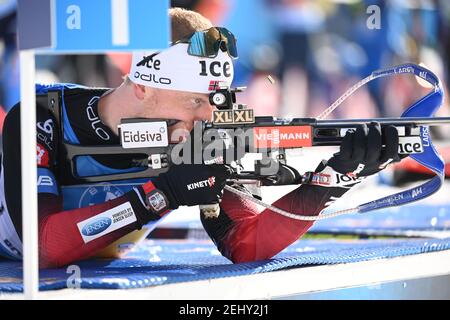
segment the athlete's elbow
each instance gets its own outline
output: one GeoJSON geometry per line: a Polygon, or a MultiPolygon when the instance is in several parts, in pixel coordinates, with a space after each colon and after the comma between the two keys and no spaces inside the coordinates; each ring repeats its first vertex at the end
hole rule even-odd
{"type": "Polygon", "coordinates": [[[42,268],[55,268],[60,267],[63,265],[60,260],[56,257],[49,255],[39,253],[39,267],[42,268]]]}
{"type": "Polygon", "coordinates": [[[256,260],[254,256],[240,255],[236,255],[234,256],[229,257],[230,261],[231,261],[235,264],[240,263],[244,263],[257,261],[256,260]]]}
{"type": "Polygon", "coordinates": [[[44,237],[45,233],[41,233],[39,239],[39,268],[53,268],[62,267],[69,264],[74,261],[74,259],[67,249],[62,248],[59,242],[54,240],[49,237],[44,237]]]}
{"type": "Polygon", "coordinates": [[[263,260],[269,259],[273,257],[265,253],[258,253],[255,245],[248,243],[242,243],[238,246],[231,247],[226,250],[221,250],[222,255],[229,259],[232,263],[245,263],[258,261],[263,260]]]}
{"type": "Polygon", "coordinates": [[[235,254],[229,257],[230,261],[231,261],[235,264],[240,263],[246,263],[264,260],[269,259],[272,257],[270,256],[258,256],[254,254],[247,254],[238,253],[240,254],[235,254]]]}
{"type": "Polygon", "coordinates": [[[67,259],[67,255],[56,254],[49,252],[46,248],[40,247],[39,252],[39,267],[42,268],[57,268],[62,267],[68,265],[74,261],[71,261],[67,259]]]}

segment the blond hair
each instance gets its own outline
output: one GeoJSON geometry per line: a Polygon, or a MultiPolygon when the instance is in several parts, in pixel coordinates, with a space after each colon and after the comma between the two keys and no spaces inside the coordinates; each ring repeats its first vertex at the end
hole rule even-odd
{"type": "Polygon", "coordinates": [[[171,25],[172,35],[171,33],[172,42],[175,42],[189,36],[196,31],[200,31],[208,29],[213,26],[211,21],[200,14],[196,12],[177,7],[169,9],[169,16],[171,21],[171,25]]]}
{"type": "MultiPolygon", "coordinates": [[[[200,31],[208,29],[213,26],[211,21],[200,14],[196,12],[182,8],[175,7],[169,9],[169,16],[171,23],[171,38],[172,42],[176,42],[189,36],[196,31],[200,31]]],[[[134,83],[129,79],[129,75],[125,75],[123,78],[125,84],[128,85],[134,83]]]]}

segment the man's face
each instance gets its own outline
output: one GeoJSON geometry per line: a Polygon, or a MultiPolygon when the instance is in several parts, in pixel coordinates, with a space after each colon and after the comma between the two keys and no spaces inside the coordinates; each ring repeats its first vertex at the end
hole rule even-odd
{"type": "Polygon", "coordinates": [[[180,91],[158,89],[152,94],[147,96],[144,102],[146,106],[152,106],[147,109],[145,117],[152,118],[159,118],[171,120],[178,120],[178,122],[169,128],[170,141],[175,143],[184,141],[189,135],[189,133],[193,128],[196,121],[212,120],[212,113],[215,107],[209,103],[209,98],[208,94],[186,92],[180,91]]]}

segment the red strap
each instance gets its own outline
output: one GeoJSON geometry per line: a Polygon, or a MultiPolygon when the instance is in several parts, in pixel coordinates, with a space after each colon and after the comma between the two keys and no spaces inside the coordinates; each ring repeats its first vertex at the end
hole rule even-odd
{"type": "Polygon", "coordinates": [[[142,185],[143,191],[144,189],[145,194],[147,194],[156,189],[156,188],[152,182],[150,181],[142,185]]]}
{"type": "MultiPolygon", "coordinates": [[[[157,189],[154,184],[150,181],[142,185],[143,191],[144,189],[144,193],[147,195],[153,191],[157,189]]],[[[163,212],[158,214],[161,216],[161,217],[170,212],[171,210],[172,209],[168,209],[163,212]]],[[[168,201],[167,199],[166,197],[166,201],[168,201]]],[[[160,193],[162,193],[161,190],[160,193]]],[[[145,201],[147,201],[146,199],[145,201]]]]}

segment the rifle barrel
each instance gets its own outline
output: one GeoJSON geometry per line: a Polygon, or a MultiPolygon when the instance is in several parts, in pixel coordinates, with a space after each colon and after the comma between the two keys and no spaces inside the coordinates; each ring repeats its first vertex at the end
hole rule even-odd
{"type": "Polygon", "coordinates": [[[358,119],[347,119],[339,120],[341,119],[331,120],[317,120],[315,125],[324,126],[336,126],[355,125],[366,124],[372,122],[378,122],[383,125],[413,125],[419,126],[422,125],[432,126],[441,125],[450,125],[450,117],[436,117],[432,118],[424,117],[413,117],[401,118],[395,117],[397,118],[380,118],[358,119]]]}

